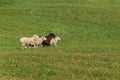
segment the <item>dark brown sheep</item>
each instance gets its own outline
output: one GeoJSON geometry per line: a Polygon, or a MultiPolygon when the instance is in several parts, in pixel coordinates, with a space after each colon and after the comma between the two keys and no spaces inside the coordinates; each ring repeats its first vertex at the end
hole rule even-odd
{"type": "Polygon", "coordinates": [[[50,46],[50,42],[52,38],[55,38],[55,34],[51,33],[49,35],[45,36],[47,40],[44,40],[42,44],[44,46],[50,46]]]}

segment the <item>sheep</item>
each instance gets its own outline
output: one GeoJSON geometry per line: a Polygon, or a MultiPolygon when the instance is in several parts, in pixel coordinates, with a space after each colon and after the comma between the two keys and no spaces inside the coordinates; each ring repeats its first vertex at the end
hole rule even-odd
{"type": "Polygon", "coordinates": [[[51,45],[57,46],[58,41],[62,39],[58,36],[56,36],[56,37],[51,39],[50,44],[51,45]]]}
{"type": "Polygon", "coordinates": [[[46,40],[47,40],[45,36],[39,36],[39,39],[38,39],[34,41],[34,45],[30,44],[28,45],[33,47],[35,47],[33,46],[39,47],[45,39],[46,40]]]}
{"type": "Polygon", "coordinates": [[[50,42],[52,38],[55,38],[55,34],[51,33],[49,35],[45,36],[47,40],[44,40],[42,44],[44,46],[50,46],[50,42]]]}
{"type": "Polygon", "coordinates": [[[25,46],[30,45],[32,45],[34,47],[39,45],[42,44],[43,41],[47,39],[46,38],[42,36],[42,37],[37,36],[39,35],[34,35],[31,37],[24,37],[20,38],[20,40],[19,41],[23,49],[24,48],[28,48],[25,46]]]}

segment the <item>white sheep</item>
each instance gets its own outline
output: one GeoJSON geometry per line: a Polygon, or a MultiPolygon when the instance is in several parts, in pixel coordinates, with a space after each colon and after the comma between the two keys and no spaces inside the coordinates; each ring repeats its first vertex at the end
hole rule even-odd
{"type": "Polygon", "coordinates": [[[62,39],[58,36],[56,36],[56,37],[51,39],[50,44],[51,45],[57,46],[58,41],[62,39]]]}
{"type": "Polygon", "coordinates": [[[19,41],[22,47],[23,48],[27,48],[27,45],[32,45],[34,47],[40,45],[45,39],[46,41],[46,38],[42,36],[42,37],[37,36],[39,35],[34,35],[31,37],[24,37],[20,38],[20,40],[19,41]]]}
{"type": "Polygon", "coordinates": [[[35,45],[33,46],[39,47],[39,45],[41,45],[44,40],[47,40],[45,36],[41,36],[41,38],[40,36],[38,40],[37,38],[34,42],[35,45]]]}

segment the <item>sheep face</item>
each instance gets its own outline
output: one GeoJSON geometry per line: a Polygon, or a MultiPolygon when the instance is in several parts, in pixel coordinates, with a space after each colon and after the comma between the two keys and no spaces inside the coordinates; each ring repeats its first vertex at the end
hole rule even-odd
{"type": "Polygon", "coordinates": [[[57,36],[54,38],[58,41],[62,39],[58,36],[57,36]]]}
{"type": "Polygon", "coordinates": [[[43,37],[43,40],[47,40],[47,38],[45,37],[43,37]]]}

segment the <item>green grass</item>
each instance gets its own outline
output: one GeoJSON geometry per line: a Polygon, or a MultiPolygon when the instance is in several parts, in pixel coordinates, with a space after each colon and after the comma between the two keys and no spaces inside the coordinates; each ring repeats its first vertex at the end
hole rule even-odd
{"type": "Polygon", "coordinates": [[[120,60],[119,62],[120,54],[120,5],[120,0],[63,0],[26,0],[22,1],[14,0],[1,0],[0,3],[0,64],[0,80],[119,80],[120,71],[119,66],[120,68],[120,60]],[[42,47],[35,49],[28,49],[22,50],[20,45],[18,41],[20,37],[27,36],[31,36],[34,34],[42,35],[46,35],[50,33],[52,32],[61,37],[61,41],[59,42],[57,47],[42,47]]]}

